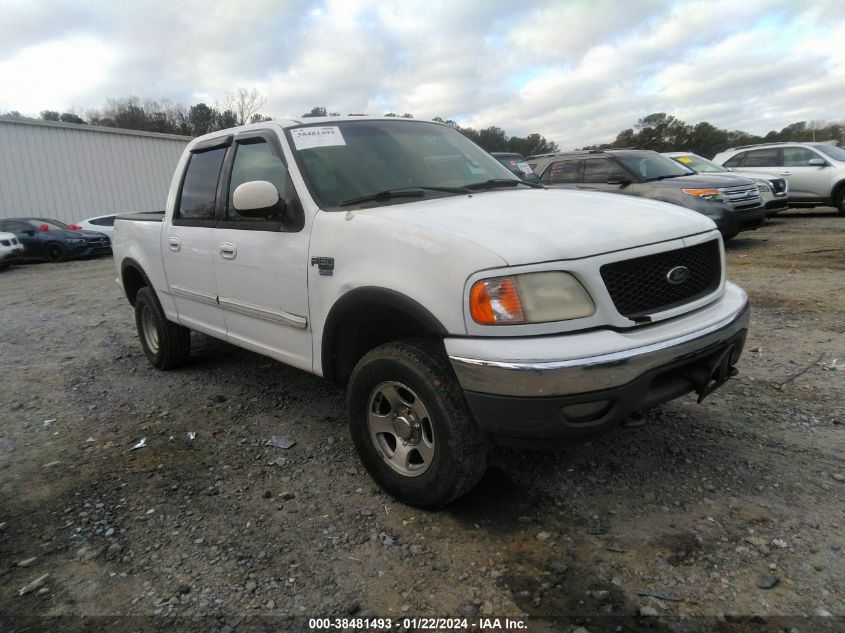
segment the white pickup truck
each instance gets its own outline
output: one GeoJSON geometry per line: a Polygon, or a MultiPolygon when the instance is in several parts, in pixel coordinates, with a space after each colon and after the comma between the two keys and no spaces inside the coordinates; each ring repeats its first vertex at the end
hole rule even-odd
{"type": "Polygon", "coordinates": [[[189,143],[173,177],[164,214],[120,215],[115,225],[114,251],[119,281],[135,312],[140,342],[152,365],[164,370],[188,361],[192,329],[347,385],[350,433],[363,464],[383,489],[404,503],[427,508],[440,507],[471,489],[484,473],[489,448],[496,442],[535,442],[590,433],[618,425],[632,414],[693,391],[703,398],[733,375],[745,340],[749,316],[747,294],[725,280],[723,243],[711,219],[668,203],[602,193],[548,189],[523,181],[448,125],[413,120],[351,117],[265,122],[206,135],[189,143]]]}

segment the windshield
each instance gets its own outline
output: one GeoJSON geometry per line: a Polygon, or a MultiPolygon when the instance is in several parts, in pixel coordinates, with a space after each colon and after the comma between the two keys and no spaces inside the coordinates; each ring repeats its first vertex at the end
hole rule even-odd
{"type": "MultiPolygon", "coordinates": [[[[436,123],[401,121],[360,120],[291,128],[287,131],[300,168],[312,195],[321,208],[340,208],[340,203],[391,190],[425,188],[424,195],[436,196],[457,195],[464,192],[435,191],[430,188],[456,188],[498,179],[521,182],[493,157],[452,128],[436,123]]],[[[376,200],[362,200],[359,204],[399,204],[414,201],[415,196],[383,196],[376,200]]]]}
{"type": "Polygon", "coordinates": [[[827,144],[818,144],[813,146],[814,148],[820,151],[833,159],[841,161],[845,161],[845,149],[840,147],[827,144]]]}
{"type": "Polygon", "coordinates": [[[718,164],[694,154],[679,155],[670,157],[675,161],[698,173],[719,173],[728,172],[729,170],[718,164]]]}
{"type": "Polygon", "coordinates": [[[624,166],[635,174],[647,181],[690,175],[696,173],[667,157],[659,154],[650,154],[634,154],[619,156],[617,158],[624,166]]]}

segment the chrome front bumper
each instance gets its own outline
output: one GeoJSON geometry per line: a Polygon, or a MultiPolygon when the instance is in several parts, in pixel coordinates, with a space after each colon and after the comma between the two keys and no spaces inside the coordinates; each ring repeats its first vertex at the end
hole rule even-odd
{"type": "Polygon", "coordinates": [[[728,283],[723,296],[715,303],[666,323],[651,325],[630,332],[600,331],[552,336],[511,339],[445,339],[445,345],[453,368],[463,389],[470,392],[519,397],[567,396],[621,387],[654,370],[681,362],[687,358],[731,340],[740,332],[748,329],[749,313],[747,295],[735,285],[728,283]],[[505,357],[518,351],[526,355],[526,360],[512,360],[505,357]],[[490,354],[486,356],[464,353],[473,350],[481,351],[486,347],[490,354]],[[595,355],[580,355],[578,351],[595,350],[595,355]],[[575,349],[577,357],[567,357],[575,349]]]}

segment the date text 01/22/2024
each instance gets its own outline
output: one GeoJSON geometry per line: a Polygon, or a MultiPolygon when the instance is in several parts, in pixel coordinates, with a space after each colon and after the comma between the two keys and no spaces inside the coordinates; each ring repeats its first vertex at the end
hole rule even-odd
{"type": "Polygon", "coordinates": [[[467,618],[403,618],[399,621],[387,618],[310,618],[308,624],[310,629],[315,630],[347,629],[364,630],[368,629],[377,630],[388,630],[401,627],[410,630],[524,630],[528,627],[524,620],[505,618],[481,618],[477,620],[471,620],[467,618]]]}

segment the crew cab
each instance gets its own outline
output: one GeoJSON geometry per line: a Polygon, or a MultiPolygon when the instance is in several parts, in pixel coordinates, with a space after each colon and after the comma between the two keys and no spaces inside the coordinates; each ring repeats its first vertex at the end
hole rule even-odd
{"type": "Polygon", "coordinates": [[[189,143],[174,173],[164,213],[119,216],[115,224],[114,246],[118,280],[131,303],[142,348],[154,367],[169,370],[189,360],[192,329],[346,385],[350,434],[362,463],[381,488],[406,504],[437,509],[471,489],[484,473],[490,448],[497,442],[534,443],[592,433],[617,426],[632,414],[693,391],[702,399],[733,375],[744,344],[750,315],[746,293],[725,279],[723,242],[714,222],[702,215],[664,202],[586,191],[555,190],[523,181],[452,127],[434,122],[388,118],[342,117],[264,122],[205,135],[189,143]]]}

